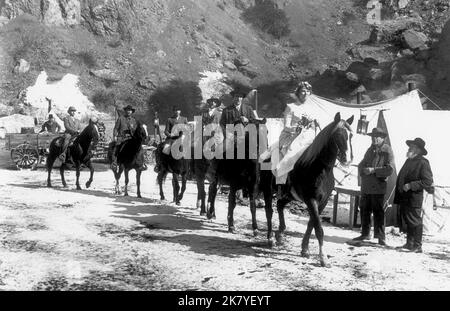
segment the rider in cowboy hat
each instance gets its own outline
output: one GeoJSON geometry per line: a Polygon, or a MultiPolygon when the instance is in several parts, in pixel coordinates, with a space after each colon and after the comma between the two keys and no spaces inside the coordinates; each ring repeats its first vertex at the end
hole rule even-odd
{"type": "Polygon", "coordinates": [[[74,137],[80,133],[81,129],[81,124],[79,120],[75,118],[76,107],[70,106],[67,111],[69,115],[67,116],[63,119],[65,130],[62,152],[59,157],[60,161],[64,163],[66,159],[66,151],[69,145],[71,138],[74,137]]]}
{"type": "MultiPolygon", "coordinates": [[[[119,116],[115,124],[113,132],[113,138],[116,143],[114,147],[113,155],[112,168],[114,170],[118,170],[117,161],[117,155],[120,145],[124,142],[132,138],[137,127],[137,121],[132,115],[136,111],[131,105],[127,105],[127,106],[123,108],[124,111],[124,115],[119,116]]],[[[146,169],[145,165],[140,169],[144,170],[146,169]]]]}
{"type": "Polygon", "coordinates": [[[394,172],[394,159],[393,152],[390,146],[385,143],[385,139],[388,135],[382,128],[375,128],[367,135],[372,137],[372,144],[366,152],[363,159],[358,165],[358,169],[361,180],[361,199],[360,203],[361,213],[361,222],[362,228],[361,235],[353,240],[356,241],[370,240],[371,216],[373,212],[374,226],[374,236],[378,239],[379,245],[386,246],[385,235],[385,215],[384,211],[385,197],[387,189],[387,178],[394,172]]]}
{"type": "Polygon", "coordinates": [[[406,143],[409,147],[407,154],[407,159],[398,174],[394,199],[394,204],[400,204],[400,228],[404,230],[406,226],[407,238],[406,244],[400,247],[411,251],[421,253],[422,249],[423,222],[422,215],[423,189],[429,193],[434,193],[433,180],[433,176],[429,162],[424,156],[428,153],[425,147],[425,141],[419,137],[412,140],[407,140],[406,143]]]}

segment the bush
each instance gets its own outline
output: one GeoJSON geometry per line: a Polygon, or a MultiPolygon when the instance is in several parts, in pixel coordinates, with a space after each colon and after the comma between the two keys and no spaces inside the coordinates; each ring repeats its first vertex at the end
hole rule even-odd
{"type": "Polygon", "coordinates": [[[149,111],[150,115],[148,117],[153,118],[153,112],[157,111],[160,117],[162,123],[164,121],[174,113],[172,109],[175,104],[181,107],[182,115],[191,119],[199,113],[199,109],[202,99],[201,91],[196,82],[192,81],[172,80],[167,86],[159,88],[152,94],[148,101],[149,111]]]}
{"type": "Polygon", "coordinates": [[[75,54],[75,56],[85,64],[88,68],[92,68],[96,66],[97,66],[96,58],[95,57],[92,51],[81,51],[75,54]]]}
{"type": "Polygon", "coordinates": [[[244,21],[251,24],[255,27],[273,36],[278,39],[289,34],[290,33],[289,22],[285,12],[278,8],[276,4],[271,0],[261,0],[256,2],[255,6],[249,8],[244,11],[243,16],[244,21]]]}

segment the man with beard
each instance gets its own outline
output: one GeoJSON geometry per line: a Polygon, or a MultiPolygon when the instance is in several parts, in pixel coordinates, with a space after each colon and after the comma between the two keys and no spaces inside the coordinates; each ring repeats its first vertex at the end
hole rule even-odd
{"type": "Polygon", "coordinates": [[[374,237],[377,238],[380,245],[386,246],[385,235],[385,214],[384,210],[385,196],[387,188],[387,179],[393,172],[394,161],[393,152],[390,146],[385,143],[385,139],[387,135],[381,128],[375,128],[368,135],[372,137],[372,144],[367,151],[362,161],[358,166],[359,174],[361,177],[361,222],[362,230],[361,235],[353,240],[360,241],[370,239],[370,234],[371,218],[372,212],[374,217],[374,237]]]}
{"type": "Polygon", "coordinates": [[[407,154],[407,159],[399,172],[396,184],[395,194],[393,203],[400,205],[400,228],[403,229],[406,224],[407,239],[406,244],[400,247],[413,252],[422,253],[422,247],[423,223],[422,215],[423,189],[429,193],[434,193],[433,181],[433,177],[429,161],[424,157],[427,153],[424,140],[420,138],[416,138],[413,140],[407,140],[406,143],[409,147],[407,154]]]}

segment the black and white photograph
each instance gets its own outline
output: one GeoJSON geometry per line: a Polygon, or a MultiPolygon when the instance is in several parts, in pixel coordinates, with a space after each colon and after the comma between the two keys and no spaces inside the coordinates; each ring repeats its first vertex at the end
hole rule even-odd
{"type": "Polygon", "coordinates": [[[276,292],[425,292],[450,291],[450,0],[0,0],[0,292],[172,292],[166,308],[226,309],[259,309],[275,308],[276,292]]]}

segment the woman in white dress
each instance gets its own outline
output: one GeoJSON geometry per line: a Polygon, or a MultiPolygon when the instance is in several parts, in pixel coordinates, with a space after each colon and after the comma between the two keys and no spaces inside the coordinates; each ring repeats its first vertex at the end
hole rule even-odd
{"type": "MultiPolygon", "coordinates": [[[[278,185],[282,185],[286,183],[287,175],[293,168],[296,162],[309,145],[312,143],[318,131],[317,124],[312,115],[308,115],[305,104],[311,94],[312,86],[307,82],[300,82],[295,91],[295,101],[287,105],[287,106],[284,112],[284,128],[280,135],[279,141],[280,159],[273,171],[278,185]]],[[[279,194],[281,191],[281,187],[279,187],[279,194]]]]}

